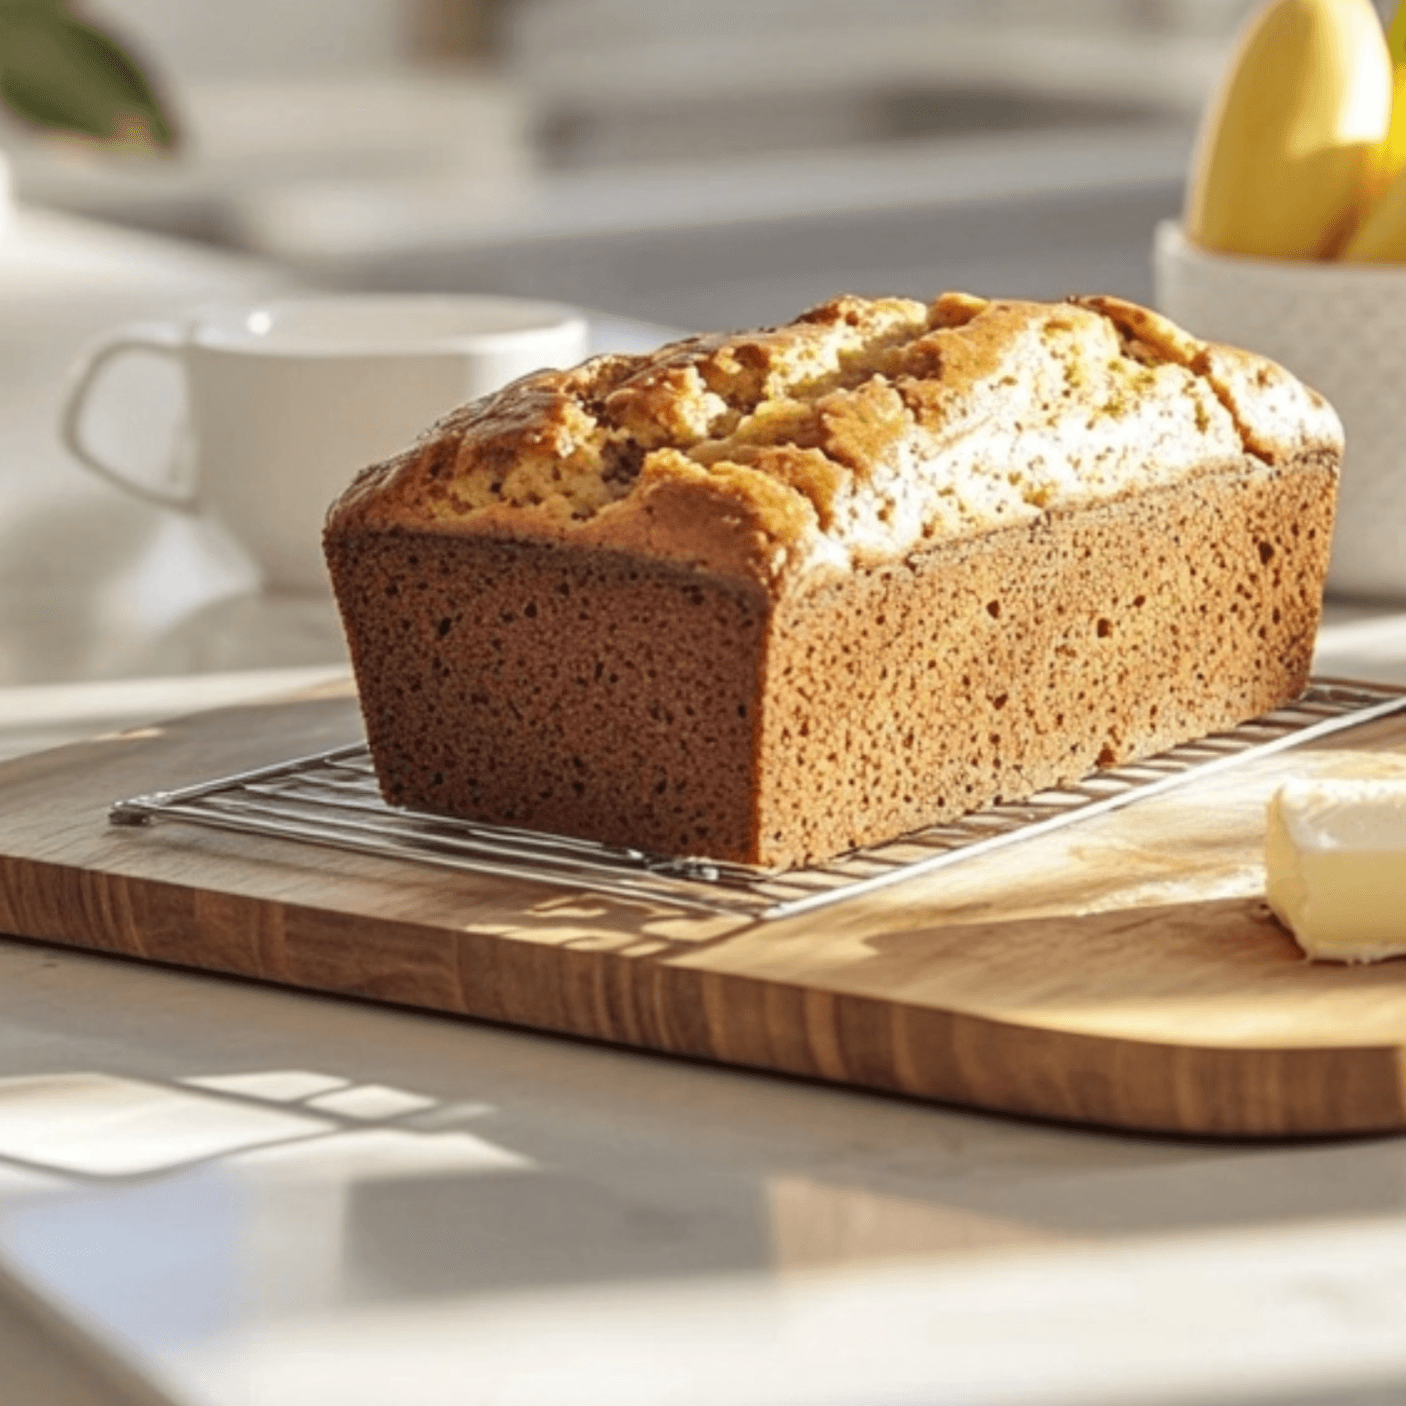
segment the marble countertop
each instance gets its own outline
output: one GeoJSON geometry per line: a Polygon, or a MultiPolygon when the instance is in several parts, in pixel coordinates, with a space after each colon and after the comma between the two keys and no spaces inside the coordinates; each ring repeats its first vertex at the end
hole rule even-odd
{"type": "MultiPolygon", "coordinates": [[[[1388,1402],[1406,1385],[1406,1144],[1399,1139],[1236,1145],[1130,1136],[991,1116],[9,941],[0,948],[0,1254],[28,1297],[63,1313],[68,1363],[137,1373],[184,1406],[488,1402],[971,1403],[1388,1402]]],[[[34,1305],[0,1300],[0,1347],[34,1305]]]]}
{"type": "MultiPolygon", "coordinates": [[[[1025,1122],[5,940],[0,961],[0,1399],[68,1406],[91,1402],[231,1406],[429,1406],[452,1402],[787,1403],[1341,1402],[1364,1406],[1400,1400],[1406,1382],[1406,1144],[1399,1139],[1244,1145],[1159,1139],[1025,1122]]],[[[236,556],[198,524],[126,505],[61,458],[51,428],[66,358],[111,322],[278,280],[260,266],[143,240],[31,212],[0,283],[14,313],[0,350],[0,756],[311,683],[343,669],[340,639],[325,599],[263,597],[236,556]],[[97,295],[76,307],[63,289],[85,260],[97,295]]],[[[1406,682],[1406,605],[1331,602],[1317,662],[1321,672],[1406,682]]]]}

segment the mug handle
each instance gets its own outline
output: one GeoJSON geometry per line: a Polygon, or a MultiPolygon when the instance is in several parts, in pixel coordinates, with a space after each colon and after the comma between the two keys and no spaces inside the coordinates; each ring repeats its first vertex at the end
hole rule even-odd
{"type": "Polygon", "coordinates": [[[103,460],[85,441],[81,428],[83,415],[90,393],[107,365],[125,355],[140,354],[163,356],[174,360],[183,367],[184,332],[172,323],[132,323],[90,351],[81,365],[68,392],[61,418],[60,431],[64,446],[82,465],[99,477],[140,498],[158,505],[190,512],[195,510],[198,484],[194,479],[187,485],[168,485],[135,477],[103,460]]]}

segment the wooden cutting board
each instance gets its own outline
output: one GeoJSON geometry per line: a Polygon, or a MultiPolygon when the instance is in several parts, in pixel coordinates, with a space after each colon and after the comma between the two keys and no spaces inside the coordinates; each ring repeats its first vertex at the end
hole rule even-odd
{"type": "Polygon", "coordinates": [[[1215,1136],[1350,1134],[1406,1128],[1406,960],[1361,967],[1309,965],[1261,903],[1264,802],[1288,774],[1406,773],[1406,715],[1371,724],[828,911],[769,923],[679,915],[664,909],[178,823],[133,829],[108,826],[110,802],[356,741],[360,722],[347,687],[292,701],[227,709],[16,760],[0,767],[0,932],[390,1002],[1008,1112],[1130,1128],[1215,1136]]]}

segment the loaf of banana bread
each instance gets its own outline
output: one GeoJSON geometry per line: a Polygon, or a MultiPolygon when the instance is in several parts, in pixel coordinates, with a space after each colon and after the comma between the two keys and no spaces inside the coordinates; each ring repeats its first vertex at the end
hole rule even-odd
{"type": "Polygon", "coordinates": [[[1110,297],[1044,304],[946,294],[932,303],[842,296],[781,327],[680,341],[647,356],[600,356],[571,371],[538,373],[450,414],[403,455],[363,472],[330,511],[324,540],[380,783],[391,803],[665,853],[703,855],[772,867],[814,862],[1238,723],[1295,697],[1307,678],[1331,536],[1342,432],[1331,407],[1276,364],[1197,340],[1150,311],[1110,297]]]}

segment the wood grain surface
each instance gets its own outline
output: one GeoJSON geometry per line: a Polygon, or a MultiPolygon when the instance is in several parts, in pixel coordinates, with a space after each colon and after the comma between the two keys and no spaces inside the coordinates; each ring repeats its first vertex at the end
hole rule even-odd
{"type": "Polygon", "coordinates": [[[132,830],[107,825],[110,802],[355,741],[361,723],[347,687],[292,701],[228,709],[15,760],[0,767],[0,931],[29,938],[498,1021],[1007,1112],[1136,1129],[1232,1137],[1366,1133],[1406,1128],[1406,960],[1356,967],[1309,964],[1263,906],[1261,854],[1267,797],[1287,775],[1406,774],[1406,717],[1397,716],[831,910],[774,923],[686,916],[661,908],[170,822],[132,830]]]}

